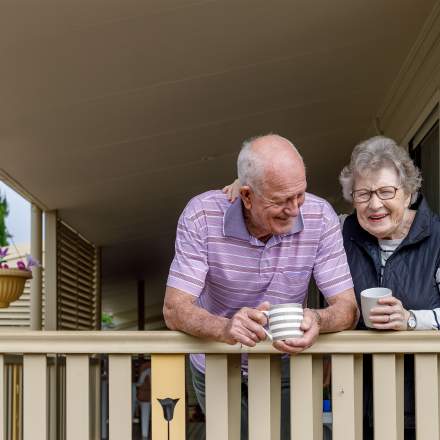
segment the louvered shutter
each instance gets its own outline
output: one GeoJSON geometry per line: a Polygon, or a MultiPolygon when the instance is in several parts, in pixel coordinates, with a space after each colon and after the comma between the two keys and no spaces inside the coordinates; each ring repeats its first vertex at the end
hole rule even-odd
{"type": "Polygon", "coordinates": [[[98,286],[99,280],[98,255],[97,248],[86,240],[60,220],[58,220],[57,247],[58,299],[58,330],[93,330],[97,327],[98,311],[98,286]]]}

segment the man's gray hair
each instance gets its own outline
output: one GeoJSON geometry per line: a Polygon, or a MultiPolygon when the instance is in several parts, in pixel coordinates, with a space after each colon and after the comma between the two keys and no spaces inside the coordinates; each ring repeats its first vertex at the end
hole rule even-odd
{"type": "Polygon", "coordinates": [[[417,199],[422,180],[420,171],[414,164],[412,160],[404,149],[400,147],[391,139],[381,136],[377,136],[362,142],[355,147],[352,153],[350,164],[343,169],[339,179],[343,189],[344,198],[349,202],[353,202],[351,193],[354,189],[355,183],[358,178],[372,173],[374,174],[385,168],[395,168],[399,181],[398,185],[401,185],[406,193],[411,195],[411,203],[414,203],[417,199]]]}
{"type": "Polygon", "coordinates": [[[268,136],[276,136],[287,141],[298,154],[305,168],[305,165],[303,159],[293,144],[287,139],[272,133],[263,135],[255,136],[243,142],[241,150],[238,159],[237,164],[239,181],[242,186],[249,186],[255,193],[260,194],[266,188],[263,179],[265,164],[261,157],[250,148],[252,143],[261,138],[268,136]]]}

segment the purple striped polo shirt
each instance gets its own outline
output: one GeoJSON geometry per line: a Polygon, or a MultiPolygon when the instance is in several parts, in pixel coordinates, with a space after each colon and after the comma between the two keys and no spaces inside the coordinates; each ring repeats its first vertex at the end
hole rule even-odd
{"type": "MultiPolygon", "coordinates": [[[[286,234],[272,236],[266,244],[251,236],[244,222],[241,198],[232,204],[221,191],[209,191],[193,198],[185,208],[178,222],[174,259],[171,265],[167,285],[198,297],[196,305],[214,315],[230,318],[243,307],[255,308],[264,301],[269,301],[271,305],[293,302],[306,306],[308,286],[312,273],[319,288],[325,297],[336,295],[353,287],[345,252],[338,217],[328,202],[308,193],[291,230],[286,234]]],[[[191,360],[196,368],[204,374],[205,368],[205,359],[203,354],[191,354],[191,360]]],[[[247,355],[242,355],[242,371],[247,375],[247,355]]]]}

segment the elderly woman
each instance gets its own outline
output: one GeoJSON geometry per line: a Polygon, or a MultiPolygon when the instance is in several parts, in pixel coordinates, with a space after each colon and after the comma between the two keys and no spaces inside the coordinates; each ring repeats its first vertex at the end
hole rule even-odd
{"type": "MultiPolygon", "coordinates": [[[[356,146],[352,154],[350,164],[343,169],[340,176],[344,197],[354,203],[356,214],[340,216],[345,248],[353,280],[359,308],[361,308],[360,295],[364,289],[381,286],[392,289],[393,296],[379,300],[385,307],[371,309],[370,319],[376,329],[405,331],[420,330],[438,330],[440,315],[440,218],[430,210],[423,194],[419,192],[421,181],[420,172],[414,165],[408,154],[391,139],[378,136],[363,142],[356,146]]],[[[405,355],[405,439],[415,438],[414,359],[412,355],[405,355]]],[[[364,440],[373,438],[373,413],[372,362],[371,355],[364,355],[364,440]]],[[[237,180],[227,193],[234,200],[239,185],[237,180]]],[[[357,326],[357,330],[368,330],[361,315],[357,326]]]]}

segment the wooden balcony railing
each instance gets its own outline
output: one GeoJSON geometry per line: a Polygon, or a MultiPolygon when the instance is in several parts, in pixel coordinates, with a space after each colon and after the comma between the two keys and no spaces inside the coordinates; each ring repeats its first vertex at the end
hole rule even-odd
{"type": "MultiPolygon", "coordinates": [[[[170,440],[185,440],[185,371],[184,354],[189,353],[206,353],[206,439],[211,440],[238,440],[240,424],[240,354],[249,354],[249,437],[253,440],[280,439],[280,354],[267,342],[261,343],[252,349],[206,341],[177,332],[7,332],[0,339],[0,436],[0,440],[9,440],[6,421],[10,410],[7,398],[10,392],[5,384],[6,375],[15,374],[4,367],[8,354],[23,353],[23,440],[46,440],[52,437],[48,419],[50,392],[47,354],[66,354],[66,411],[65,430],[67,440],[94,439],[100,437],[91,425],[99,425],[98,416],[92,407],[90,382],[97,379],[98,370],[88,361],[91,354],[109,353],[109,438],[113,440],[130,439],[132,434],[131,405],[132,400],[131,353],[152,353],[152,435],[154,439],[166,439],[168,426],[158,399],[179,398],[170,427],[170,440]]],[[[306,352],[290,358],[291,384],[291,415],[292,439],[311,440],[322,440],[322,353],[332,353],[332,392],[333,438],[340,440],[362,440],[362,353],[373,353],[375,440],[399,440],[403,438],[403,353],[415,353],[416,425],[417,439],[439,439],[440,332],[361,332],[349,331],[320,336],[316,344],[306,352]]]]}

